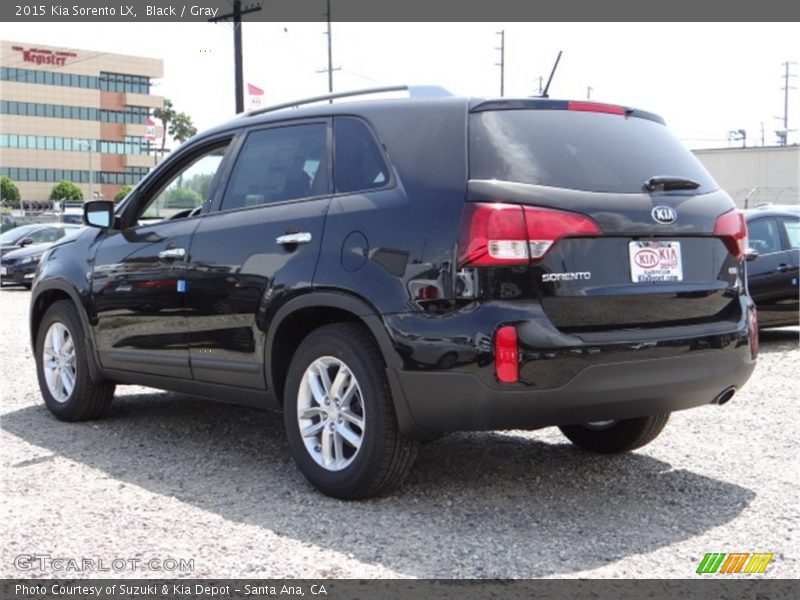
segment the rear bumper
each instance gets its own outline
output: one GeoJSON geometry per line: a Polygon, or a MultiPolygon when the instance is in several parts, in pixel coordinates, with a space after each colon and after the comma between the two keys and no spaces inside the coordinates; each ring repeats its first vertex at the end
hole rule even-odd
{"type": "Polygon", "coordinates": [[[561,387],[545,389],[491,387],[471,373],[407,371],[391,368],[387,370],[394,394],[401,430],[407,435],[449,431],[518,429],[534,429],[548,426],[637,417],[686,409],[711,403],[728,388],[739,388],[748,380],[755,366],[748,344],[739,344],[723,349],[689,352],[681,356],[625,361],[587,366],[561,387]]]}

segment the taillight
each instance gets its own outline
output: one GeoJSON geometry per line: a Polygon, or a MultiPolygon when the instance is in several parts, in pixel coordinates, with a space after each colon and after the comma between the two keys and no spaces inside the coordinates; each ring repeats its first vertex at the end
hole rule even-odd
{"type": "Polygon", "coordinates": [[[496,331],[494,347],[495,353],[495,369],[496,375],[499,381],[505,383],[512,383],[518,381],[518,349],[516,329],[512,326],[502,326],[496,331]]]}
{"type": "Polygon", "coordinates": [[[540,260],[558,240],[565,237],[598,235],[602,232],[594,221],[583,215],[548,208],[532,207],[497,202],[493,203],[468,203],[463,214],[459,243],[459,266],[492,266],[523,265],[540,260]]]}
{"type": "Polygon", "coordinates": [[[470,203],[466,206],[462,221],[459,245],[461,257],[461,265],[481,266],[500,265],[527,264],[529,259],[524,213],[521,206],[498,203],[487,204],[470,203]]]}
{"type": "Polygon", "coordinates": [[[748,242],[746,222],[744,215],[741,211],[735,209],[722,215],[716,219],[714,227],[714,235],[720,237],[731,254],[738,259],[742,259],[747,251],[748,242]]]}
{"type": "Polygon", "coordinates": [[[552,246],[560,239],[566,237],[599,235],[601,231],[595,222],[589,218],[578,214],[550,209],[531,207],[525,207],[524,211],[531,259],[535,261],[541,259],[552,246]]]}

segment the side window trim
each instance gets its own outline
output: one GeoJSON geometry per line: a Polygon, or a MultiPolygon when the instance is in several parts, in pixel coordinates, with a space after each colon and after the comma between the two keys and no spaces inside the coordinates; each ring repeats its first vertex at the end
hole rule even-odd
{"type": "Polygon", "coordinates": [[[236,143],[231,146],[232,153],[226,156],[226,164],[224,168],[224,177],[215,191],[213,203],[208,211],[202,214],[225,214],[245,210],[253,210],[276,206],[288,205],[328,197],[332,194],[333,184],[332,160],[333,132],[332,117],[311,117],[304,119],[297,119],[267,123],[261,123],[238,130],[236,143]],[[244,147],[248,136],[252,133],[267,130],[308,124],[326,124],[326,151],[328,159],[328,190],[322,194],[267,203],[226,209],[221,206],[227,189],[231,182],[231,176],[244,147]]]}
{"type": "MultiPolygon", "coordinates": [[[[212,180],[209,190],[209,199],[202,205],[202,209],[197,217],[207,214],[209,207],[213,205],[220,190],[221,174],[226,172],[231,161],[232,151],[240,145],[239,132],[233,131],[199,142],[169,158],[170,163],[164,172],[160,173],[158,177],[146,182],[142,189],[137,191],[133,202],[126,203],[122,217],[123,229],[136,228],[140,226],[130,222],[135,218],[130,215],[138,216],[145,198],[152,199],[152,194],[159,193],[184,169],[199,157],[222,144],[227,140],[228,144],[221,163],[212,180]]],[[[148,224],[147,227],[151,227],[155,224],[148,224]]]]}

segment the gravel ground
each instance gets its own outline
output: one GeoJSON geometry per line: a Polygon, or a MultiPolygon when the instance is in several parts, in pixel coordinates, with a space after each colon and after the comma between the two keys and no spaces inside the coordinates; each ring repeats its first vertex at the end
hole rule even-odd
{"type": "MultiPolygon", "coordinates": [[[[629,456],[597,457],[574,450],[556,430],[453,435],[424,446],[407,484],[391,497],[358,503],[339,502],[316,493],[296,470],[288,452],[280,416],[141,387],[120,387],[109,415],[101,421],[78,424],[58,423],[44,407],[38,390],[27,334],[28,291],[5,289],[0,293],[2,316],[2,415],[1,419],[2,485],[0,577],[54,576],[52,569],[15,569],[15,556],[30,554],[96,559],[194,559],[194,570],[158,571],[126,570],[111,575],[155,577],[540,577],[691,577],[705,552],[773,552],[775,556],[764,577],[800,577],[797,402],[800,361],[797,327],[763,333],[759,366],[749,384],[725,407],[710,406],[675,414],[664,433],[651,445],[629,456]]],[[[98,576],[94,573],[68,573],[72,576],[98,576]]]]}

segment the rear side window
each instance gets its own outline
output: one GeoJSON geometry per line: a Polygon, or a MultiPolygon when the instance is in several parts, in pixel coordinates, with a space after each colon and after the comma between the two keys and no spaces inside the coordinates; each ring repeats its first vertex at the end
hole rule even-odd
{"type": "Polygon", "coordinates": [[[646,180],[659,175],[677,176],[690,179],[702,185],[693,193],[705,193],[717,189],[717,185],[701,164],[664,125],[647,119],[589,112],[562,110],[491,110],[470,114],[470,179],[491,179],[597,192],[640,193],[646,180]]]}
{"type": "Polygon", "coordinates": [[[787,220],[783,220],[789,243],[789,247],[792,249],[800,249],[800,220],[787,220]]]}
{"type": "Polygon", "coordinates": [[[367,126],[361,121],[350,118],[336,118],[334,125],[335,144],[334,171],[335,191],[340,193],[362,191],[384,187],[390,182],[389,170],[381,152],[367,126]]]}
{"type": "Polygon", "coordinates": [[[237,159],[222,202],[222,210],[234,209],[325,194],[329,190],[326,164],[327,150],[325,123],[313,123],[255,131],[248,135],[237,159]]]}

